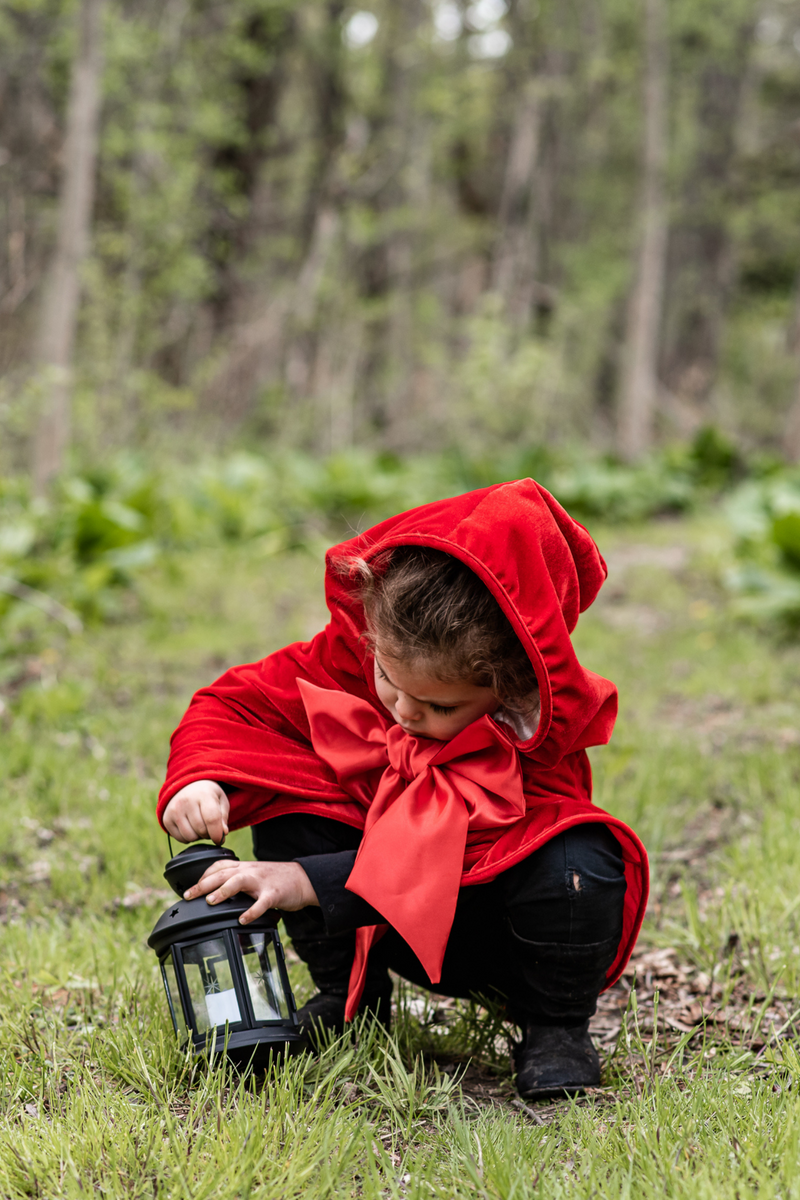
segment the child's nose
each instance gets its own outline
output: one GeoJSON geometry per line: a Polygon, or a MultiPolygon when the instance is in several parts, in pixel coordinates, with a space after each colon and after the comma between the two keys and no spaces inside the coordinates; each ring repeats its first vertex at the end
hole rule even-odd
{"type": "Polygon", "coordinates": [[[399,691],[395,706],[398,718],[405,721],[412,721],[418,719],[421,714],[420,706],[408,696],[399,691]]]}

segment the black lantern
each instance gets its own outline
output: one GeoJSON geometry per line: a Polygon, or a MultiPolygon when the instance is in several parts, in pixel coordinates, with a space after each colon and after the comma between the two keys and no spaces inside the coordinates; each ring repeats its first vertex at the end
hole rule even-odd
{"type": "MultiPolygon", "coordinates": [[[[250,897],[238,895],[212,906],[202,897],[188,901],[181,899],[161,916],[147,942],[158,956],[174,1029],[182,1047],[191,1042],[195,1053],[225,1053],[238,1066],[266,1066],[276,1052],[283,1052],[300,1039],[296,1008],[286,969],[283,949],[276,928],[279,913],[270,911],[243,927],[238,918],[253,903],[250,897]]],[[[163,875],[179,897],[198,881],[210,864],[219,860],[239,861],[232,851],[212,845],[198,844],[186,848],[169,861],[163,875]]]]}

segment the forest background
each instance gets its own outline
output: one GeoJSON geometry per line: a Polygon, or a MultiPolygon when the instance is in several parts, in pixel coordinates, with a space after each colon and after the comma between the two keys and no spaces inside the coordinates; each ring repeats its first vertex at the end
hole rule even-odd
{"type": "Polygon", "coordinates": [[[357,447],[398,455],[454,449],[472,458],[545,445],[585,445],[632,460],[713,424],[741,447],[800,456],[800,324],[797,281],[800,268],[800,5],[792,0],[595,0],[556,3],[552,0],[397,0],[357,10],[337,0],[6,0],[0,15],[0,467],[5,475],[34,472],[40,492],[69,460],[80,468],[131,446],[182,460],[223,445],[327,455],[357,447]]]}

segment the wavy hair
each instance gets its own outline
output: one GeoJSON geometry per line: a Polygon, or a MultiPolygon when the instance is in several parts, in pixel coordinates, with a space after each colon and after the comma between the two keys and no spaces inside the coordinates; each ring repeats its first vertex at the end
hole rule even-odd
{"type": "Polygon", "coordinates": [[[535,672],[526,652],[503,611],[484,583],[458,558],[436,549],[422,546],[401,546],[380,554],[369,564],[361,557],[337,563],[338,571],[360,581],[359,596],[364,606],[367,628],[364,636],[373,653],[377,646],[386,657],[411,665],[422,664],[443,682],[469,681],[477,686],[491,688],[504,708],[528,718],[539,709],[539,692],[535,672]]]}

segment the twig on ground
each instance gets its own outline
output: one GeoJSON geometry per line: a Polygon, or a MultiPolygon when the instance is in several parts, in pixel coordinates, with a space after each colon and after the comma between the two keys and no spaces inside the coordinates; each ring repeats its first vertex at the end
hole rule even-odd
{"type": "Polygon", "coordinates": [[[546,1123],[542,1117],[532,1108],[519,1099],[515,1099],[511,1101],[512,1106],[523,1112],[533,1120],[537,1125],[544,1126],[546,1123]]]}
{"type": "Polygon", "coordinates": [[[0,576],[0,592],[14,597],[37,608],[50,618],[61,623],[73,634],[77,634],[83,631],[83,623],[76,614],[62,605],[52,597],[9,576],[0,576]]]}

